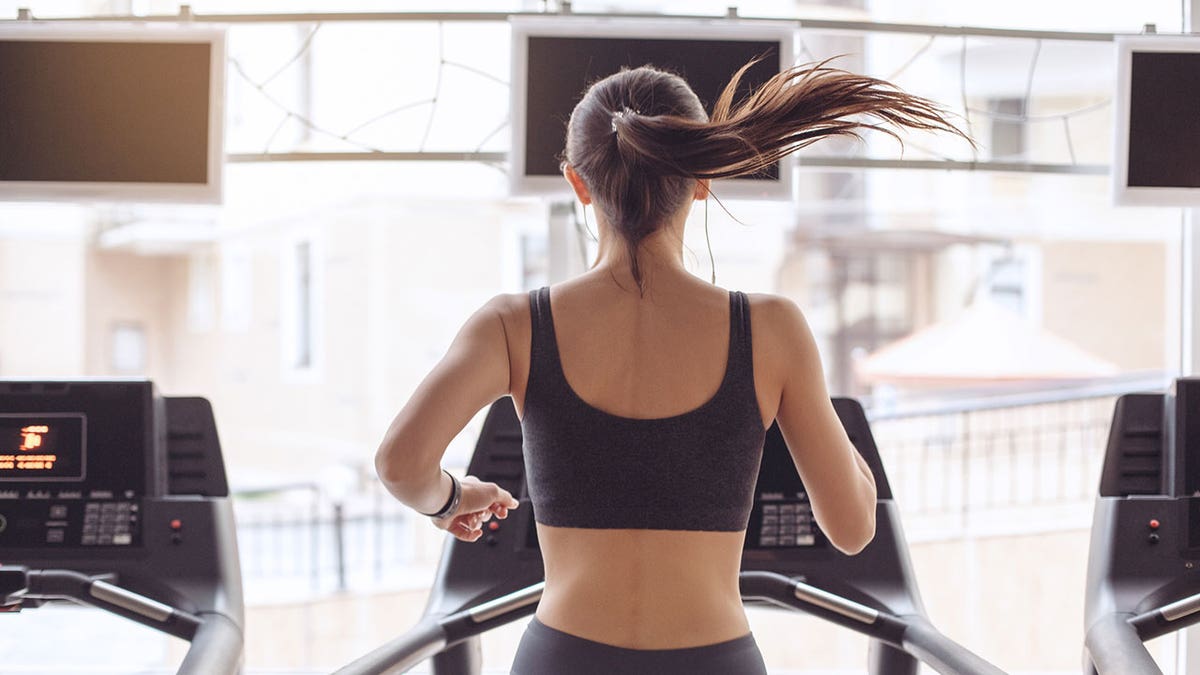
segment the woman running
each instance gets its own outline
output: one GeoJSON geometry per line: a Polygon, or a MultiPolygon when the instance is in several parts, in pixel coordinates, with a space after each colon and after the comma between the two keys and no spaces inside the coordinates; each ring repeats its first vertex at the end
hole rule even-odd
{"type": "Polygon", "coordinates": [[[394,419],[375,458],[379,475],[393,495],[463,541],[476,541],[489,518],[505,518],[519,502],[498,486],[468,477],[459,481],[439,467],[446,446],[482,407],[510,395],[523,425],[527,483],[545,567],[545,591],[517,652],[512,672],[518,675],[609,673],[765,674],[766,669],[747,622],[739,591],[740,560],[766,429],[778,420],[822,531],[837,549],[854,555],[874,536],[876,491],[872,473],[852,446],[831,405],[815,341],[800,309],[787,298],[725,290],[688,273],[683,256],[683,229],[693,201],[708,198],[710,179],[754,175],[818,139],[876,128],[890,134],[903,127],[960,133],[935,103],[900,91],[886,82],[819,65],[784,70],[736,105],[733,97],[747,64],[732,78],[709,115],[683,78],[649,67],[625,70],[592,84],[570,117],[562,172],[582,204],[595,206],[599,253],[589,272],[529,294],[497,295],[468,320],[449,350],[394,419]]]}

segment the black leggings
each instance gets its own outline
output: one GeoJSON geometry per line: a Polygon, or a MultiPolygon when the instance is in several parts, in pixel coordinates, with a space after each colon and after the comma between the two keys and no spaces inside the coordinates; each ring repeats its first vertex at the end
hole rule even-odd
{"type": "Polygon", "coordinates": [[[752,634],[724,642],[696,647],[659,650],[629,649],[597,642],[563,632],[547,626],[534,617],[528,626],[519,644],[511,671],[512,675],[755,675],[767,675],[766,666],[752,634]]]}

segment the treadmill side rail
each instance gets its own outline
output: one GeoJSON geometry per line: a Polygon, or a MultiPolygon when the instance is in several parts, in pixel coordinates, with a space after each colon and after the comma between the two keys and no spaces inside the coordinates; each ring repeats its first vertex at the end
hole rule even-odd
{"type": "Polygon", "coordinates": [[[492,600],[467,610],[471,620],[475,623],[483,623],[508,613],[539,602],[544,590],[545,583],[541,582],[522,590],[492,600]]]}
{"type": "Polygon", "coordinates": [[[1134,627],[1128,620],[1132,615],[1114,613],[1103,617],[1094,623],[1088,630],[1085,637],[1085,653],[1099,675],[1163,675],[1161,670],[1151,656],[1134,627]]]}
{"type": "Polygon", "coordinates": [[[1200,610],[1200,594],[1196,594],[1191,596],[1177,601],[1164,606],[1158,610],[1164,619],[1170,622],[1174,622],[1192,615],[1200,610]]]}
{"type": "Polygon", "coordinates": [[[191,645],[183,661],[177,671],[177,675],[211,675],[217,673],[241,673],[244,648],[241,628],[226,615],[215,613],[203,613],[201,617],[202,621],[191,641],[191,645]]]}
{"type": "Polygon", "coordinates": [[[947,637],[939,631],[923,616],[915,615],[902,618],[907,624],[903,639],[904,649],[943,675],[1005,675],[1003,671],[947,637]]]}
{"type": "Polygon", "coordinates": [[[92,581],[88,592],[91,596],[99,601],[118,606],[154,621],[165,622],[169,620],[174,610],[170,606],[132,592],[102,580],[92,581]]]}
{"type": "Polygon", "coordinates": [[[404,672],[445,649],[448,645],[445,631],[438,620],[427,616],[412,629],[399,637],[383,645],[336,671],[334,675],[378,675],[391,672],[404,672]]]}

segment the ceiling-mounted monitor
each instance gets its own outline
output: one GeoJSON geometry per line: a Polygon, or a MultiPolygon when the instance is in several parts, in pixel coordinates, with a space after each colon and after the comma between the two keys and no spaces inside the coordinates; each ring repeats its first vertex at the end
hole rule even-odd
{"type": "Polygon", "coordinates": [[[1114,203],[1123,205],[1158,206],[1200,206],[1200,106],[1200,36],[1131,36],[1117,38],[1117,92],[1114,98],[1115,139],[1112,167],[1114,203]]]}
{"type": "MultiPolygon", "coordinates": [[[[561,173],[560,164],[570,114],[590,84],[623,68],[651,65],[679,74],[687,80],[709,112],[734,72],[753,59],[762,58],[741,80],[740,91],[743,95],[794,63],[794,27],[787,23],[731,20],[600,19],[582,18],[525,18],[513,21],[511,186],[514,194],[569,194],[569,187],[561,173]]],[[[786,160],[757,176],[715,181],[712,189],[716,197],[790,199],[792,194],[792,164],[786,160]]]]}
{"type": "Polygon", "coordinates": [[[0,199],[26,201],[168,202],[217,203],[222,199],[225,43],[224,30],[204,26],[141,24],[49,24],[16,22],[0,25],[0,199]]]}

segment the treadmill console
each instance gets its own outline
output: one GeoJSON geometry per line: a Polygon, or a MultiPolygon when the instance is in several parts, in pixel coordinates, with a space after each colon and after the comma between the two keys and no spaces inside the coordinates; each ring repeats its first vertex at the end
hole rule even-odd
{"type": "Polygon", "coordinates": [[[153,442],[154,396],[150,382],[105,383],[9,382],[0,387],[0,549],[71,548],[137,549],[142,546],[141,508],[153,481],[147,461],[153,442]]]}
{"type": "Polygon", "coordinates": [[[162,397],[148,380],[0,381],[0,563],[0,603],[6,611],[64,600],[90,605],[193,643],[178,672],[195,675],[241,672],[243,607],[235,523],[212,406],[202,397],[162,397]]]}

